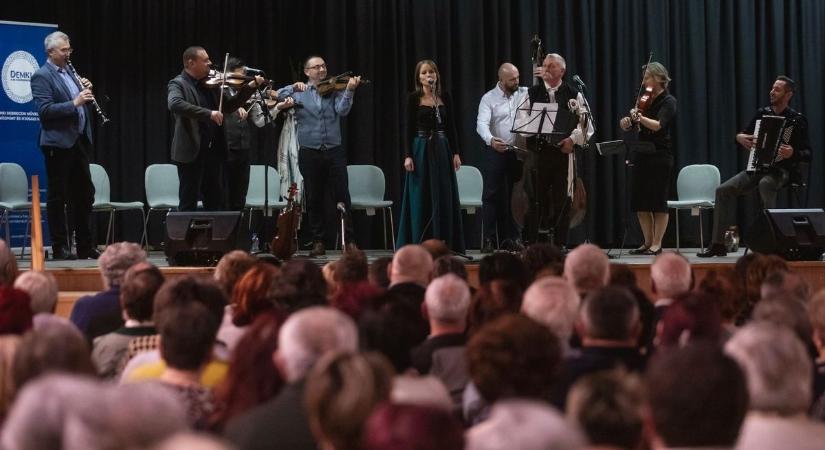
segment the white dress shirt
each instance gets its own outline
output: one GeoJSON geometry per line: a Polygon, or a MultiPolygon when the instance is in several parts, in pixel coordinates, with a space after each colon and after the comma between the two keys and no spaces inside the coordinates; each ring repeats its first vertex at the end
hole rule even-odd
{"type": "Polygon", "coordinates": [[[508,144],[513,144],[516,136],[510,132],[519,106],[527,99],[528,91],[527,87],[518,87],[517,91],[507,96],[498,83],[493,89],[484,94],[479,104],[476,131],[486,145],[491,145],[492,137],[498,137],[508,144]]]}

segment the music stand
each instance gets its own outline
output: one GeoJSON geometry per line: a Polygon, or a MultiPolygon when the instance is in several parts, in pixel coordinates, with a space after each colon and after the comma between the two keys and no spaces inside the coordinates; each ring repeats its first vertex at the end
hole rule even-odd
{"type": "MultiPolygon", "coordinates": [[[[655,145],[651,142],[643,141],[635,141],[615,140],[597,143],[596,146],[598,152],[601,156],[624,155],[625,171],[625,210],[626,214],[624,220],[623,232],[618,259],[622,256],[628,230],[629,223],[627,217],[630,213],[630,197],[627,191],[628,168],[633,166],[628,156],[632,153],[647,154],[656,153],[655,145]]],[[[608,257],[613,258],[610,254],[612,248],[607,251],[608,257]]]]}

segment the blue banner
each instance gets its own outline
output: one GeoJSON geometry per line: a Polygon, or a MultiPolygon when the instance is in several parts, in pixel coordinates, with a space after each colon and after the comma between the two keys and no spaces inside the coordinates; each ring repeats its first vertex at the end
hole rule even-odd
{"type": "MultiPolygon", "coordinates": [[[[47,35],[57,29],[58,25],[0,21],[0,56],[2,88],[0,95],[0,163],[16,163],[23,167],[29,180],[35,174],[39,175],[41,201],[45,206],[47,182],[43,157],[38,145],[40,125],[30,86],[30,78],[45,61],[44,40],[47,35]]],[[[30,244],[24,241],[28,212],[11,214],[11,239],[10,246],[17,247],[30,244]]],[[[43,213],[44,245],[48,245],[48,233],[43,213]]],[[[6,239],[4,230],[0,229],[2,238],[6,239]]],[[[31,186],[29,181],[29,200],[31,186]]]]}

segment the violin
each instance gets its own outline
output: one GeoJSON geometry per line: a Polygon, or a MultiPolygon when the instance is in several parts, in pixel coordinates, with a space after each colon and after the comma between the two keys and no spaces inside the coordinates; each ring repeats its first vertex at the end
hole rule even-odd
{"type": "MultiPolygon", "coordinates": [[[[344,90],[353,76],[351,71],[346,72],[336,76],[330,77],[319,82],[316,86],[319,95],[325,96],[333,92],[344,90]]],[[[361,84],[368,84],[371,82],[366,79],[361,79],[361,84]]]]}
{"type": "Polygon", "coordinates": [[[277,225],[278,233],[272,240],[270,245],[272,254],[283,260],[289,259],[296,253],[298,245],[297,240],[297,229],[298,231],[301,215],[301,206],[293,200],[297,192],[297,183],[292,183],[289,189],[289,193],[286,207],[280,213],[277,219],[277,225]]]}
{"type": "MultiPolygon", "coordinates": [[[[255,76],[238,74],[231,72],[225,75],[224,73],[216,70],[210,70],[208,76],[202,81],[205,86],[212,88],[218,88],[224,85],[238,89],[250,81],[255,80],[255,76]]],[[[258,86],[259,88],[272,84],[272,80],[265,80],[263,84],[258,86]]]]}

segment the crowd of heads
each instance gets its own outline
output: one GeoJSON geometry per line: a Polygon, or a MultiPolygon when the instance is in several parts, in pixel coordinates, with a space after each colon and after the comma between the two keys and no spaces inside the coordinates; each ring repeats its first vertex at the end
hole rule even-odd
{"type": "Polygon", "coordinates": [[[55,278],[47,272],[19,271],[9,247],[0,240],[0,418],[3,422],[1,447],[11,449],[85,448],[92,449],[263,448],[252,444],[267,435],[276,443],[282,433],[291,448],[321,448],[329,450],[437,449],[668,448],[672,447],[767,448],[758,445],[792,438],[796,447],[825,438],[825,345],[825,293],[814,292],[802,276],[777,257],[754,254],[741,258],[733,269],[713,268],[699,277],[688,260],[676,252],[659,255],[651,264],[648,279],[632,266],[611,263],[599,247],[585,243],[565,255],[550,244],[535,244],[518,254],[502,252],[483,257],[475,273],[437,241],[402,247],[390,258],[371,260],[355,249],[323,267],[300,257],[281,264],[237,251],[226,254],[211,276],[185,275],[167,278],[134,243],[111,244],[99,259],[101,279],[123,317],[118,327],[98,337],[55,315],[59,293],[55,278]]]}

